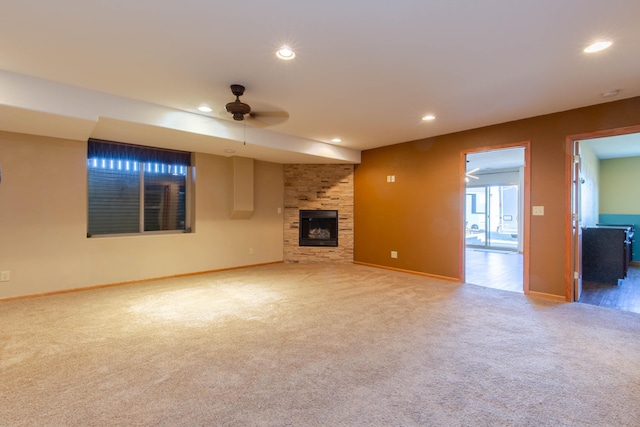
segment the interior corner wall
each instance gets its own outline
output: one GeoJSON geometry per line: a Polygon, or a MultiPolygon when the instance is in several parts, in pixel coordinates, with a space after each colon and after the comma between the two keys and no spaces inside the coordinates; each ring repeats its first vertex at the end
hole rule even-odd
{"type": "Polygon", "coordinates": [[[462,218],[463,200],[460,181],[463,177],[460,164],[461,151],[477,148],[530,141],[531,181],[531,206],[544,206],[544,216],[531,216],[529,227],[530,234],[529,257],[529,291],[563,297],[566,293],[565,273],[567,225],[565,221],[568,204],[566,136],[640,125],[640,97],[618,101],[496,125],[363,151],[361,164],[356,167],[354,183],[355,195],[355,244],[354,261],[460,280],[460,258],[464,246],[462,218]],[[395,182],[387,182],[386,176],[396,176],[395,182]],[[397,258],[390,258],[391,251],[397,252],[397,258]]]}
{"type": "MultiPolygon", "coordinates": [[[[636,231],[640,229],[640,187],[636,183],[640,182],[640,156],[625,158],[604,159],[600,161],[600,213],[598,219],[600,223],[609,224],[632,224],[636,231]]],[[[640,261],[639,239],[637,234],[632,239],[632,261],[636,262],[640,261]]]]}
{"type": "Polygon", "coordinates": [[[283,257],[283,218],[282,211],[284,190],[282,165],[258,161],[254,163],[255,185],[254,213],[250,219],[233,221],[230,217],[232,162],[230,158],[199,153],[195,155],[196,178],[195,187],[195,233],[186,233],[87,238],[87,193],[86,142],[0,132],[0,165],[2,169],[0,188],[0,271],[10,271],[10,281],[0,283],[0,299],[102,285],[281,261],[283,257]]]}

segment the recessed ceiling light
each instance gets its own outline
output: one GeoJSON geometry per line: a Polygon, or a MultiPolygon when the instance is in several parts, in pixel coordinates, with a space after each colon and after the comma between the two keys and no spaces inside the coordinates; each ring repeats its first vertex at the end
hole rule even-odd
{"type": "Polygon", "coordinates": [[[422,118],[423,121],[431,121],[435,119],[436,118],[435,115],[427,115],[422,118]]]}
{"type": "Polygon", "coordinates": [[[590,45],[584,49],[585,54],[586,53],[592,53],[600,51],[605,49],[611,46],[613,42],[606,40],[600,40],[590,45]]]}
{"type": "Polygon", "coordinates": [[[212,108],[206,105],[202,105],[198,107],[198,110],[202,112],[212,112],[212,108]]]}
{"type": "Polygon", "coordinates": [[[332,141],[331,142],[335,143],[339,143],[342,142],[341,138],[334,138],[330,140],[332,141]]]}
{"type": "Polygon", "coordinates": [[[295,53],[291,48],[291,47],[287,45],[283,45],[277,50],[276,55],[279,58],[285,60],[290,60],[296,57],[295,53]]]}

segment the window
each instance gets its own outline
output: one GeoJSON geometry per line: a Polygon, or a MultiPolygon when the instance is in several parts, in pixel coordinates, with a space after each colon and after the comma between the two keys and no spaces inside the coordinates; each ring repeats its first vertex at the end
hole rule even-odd
{"type": "Polygon", "coordinates": [[[90,139],[88,143],[88,229],[86,236],[167,231],[190,231],[189,210],[187,200],[189,196],[189,172],[191,168],[191,153],[161,149],[90,139]]]}

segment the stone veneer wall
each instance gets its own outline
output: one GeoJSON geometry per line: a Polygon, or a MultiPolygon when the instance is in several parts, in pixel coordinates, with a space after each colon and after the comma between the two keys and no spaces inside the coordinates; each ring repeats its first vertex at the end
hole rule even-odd
{"type": "Polygon", "coordinates": [[[354,254],[354,231],[353,227],[354,203],[354,165],[325,165],[295,164],[293,165],[284,165],[284,262],[321,262],[326,261],[352,263],[354,254]],[[299,210],[320,210],[338,209],[338,247],[319,247],[299,246],[299,210]]]}

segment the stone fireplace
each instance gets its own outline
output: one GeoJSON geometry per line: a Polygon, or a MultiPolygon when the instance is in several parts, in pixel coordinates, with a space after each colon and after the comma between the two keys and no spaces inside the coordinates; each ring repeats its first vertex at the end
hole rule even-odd
{"type": "Polygon", "coordinates": [[[354,165],[334,164],[285,164],[284,169],[285,199],[284,204],[284,261],[293,263],[314,262],[336,262],[353,263],[354,233],[353,229],[354,201],[353,185],[354,165]],[[320,239],[324,239],[328,233],[331,240],[332,230],[322,223],[329,218],[317,218],[306,225],[301,218],[301,213],[329,211],[335,212],[335,241],[329,240],[325,243],[336,242],[329,244],[318,244],[320,239]],[[314,240],[301,243],[301,232],[308,240],[310,231],[314,240]],[[311,226],[317,224],[309,230],[305,230],[306,226],[311,226]]]}

